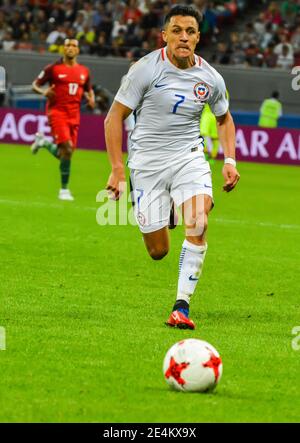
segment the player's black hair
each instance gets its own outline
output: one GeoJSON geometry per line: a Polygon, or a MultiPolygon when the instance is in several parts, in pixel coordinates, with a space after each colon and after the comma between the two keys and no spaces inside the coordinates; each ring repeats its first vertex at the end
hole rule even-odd
{"type": "Polygon", "coordinates": [[[170,21],[171,17],[180,15],[181,16],[191,16],[195,18],[197,22],[199,27],[202,21],[203,17],[201,12],[194,7],[190,5],[179,5],[181,4],[173,6],[165,17],[164,21],[164,25],[167,25],[170,21]]]}
{"type": "Polygon", "coordinates": [[[272,98],[278,99],[279,97],[279,92],[277,91],[273,91],[272,94],[272,98]]]}

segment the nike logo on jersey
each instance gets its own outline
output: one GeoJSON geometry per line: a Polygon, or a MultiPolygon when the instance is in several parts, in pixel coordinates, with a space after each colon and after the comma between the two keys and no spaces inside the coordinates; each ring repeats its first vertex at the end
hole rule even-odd
{"type": "Polygon", "coordinates": [[[58,75],[59,78],[63,78],[67,76],[67,74],[58,74],[58,75]]]}
{"type": "Polygon", "coordinates": [[[191,274],[189,277],[190,282],[191,281],[197,281],[200,279],[198,278],[194,278],[191,274]]]}
{"type": "Polygon", "coordinates": [[[211,188],[213,187],[205,184],[204,183],[204,187],[207,188],[211,188]]]}
{"type": "Polygon", "coordinates": [[[158,83],[154,85],[156,87],[154,88],[158,88],[163,87],[168,85],[166,84],[160,84],[158,83]]]}

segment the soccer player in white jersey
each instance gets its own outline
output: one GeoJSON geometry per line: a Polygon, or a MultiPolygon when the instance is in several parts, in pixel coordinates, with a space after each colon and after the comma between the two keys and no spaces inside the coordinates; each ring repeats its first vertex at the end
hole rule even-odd
{"type": "Polygon", "coordinates": [[[134,193],[136,218],[149,254],[155,260],[161,260],[169,251],[169,239],[168,226],[171,200],[182,210],[185,227],[185,235],[180,256],[177,298],[166,325],[186,329],[195,329],[195,324],[189,317],[189,303],[201,274],[207,249],[205,236],[209,212],[213,206],[211,172],[203,153],[203,140],[199,133],[199,123],[203,107],[207,102],[217,119],[219,139],[224,151],[225,157],[223,169],[224,183],[223,190],[229,192],[235,187],[240,177],[236,168],[235,155],[235,127],[229,110],[224,80],[218,72],[194,52],[200,37],[199,24],[202,18],[200,13],[190,5],[175,5],[166,16],[162,33],[166,46],[149,54],[141,59],[131,67],[117,94],[105,121],[105,132],[107,149],[112,168],[106,188],[112,198],[119,199],[124,189],[126,179],[122,155],[122,123],[134,109],[136,114],[136,123],[131,136],[132,144],[128,161],[134,193]]]}

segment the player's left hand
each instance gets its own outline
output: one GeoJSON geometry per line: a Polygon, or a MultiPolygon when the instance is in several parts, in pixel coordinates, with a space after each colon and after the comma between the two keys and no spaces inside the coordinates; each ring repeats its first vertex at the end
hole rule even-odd
{"type": "Polygon", "coordinates": [[[88,97],[87,100],[87,105],[92,109],[96,108],[95,107],[95,101],[94,97],[88,97]]]}
{"type": "Polygon", "coordinates": [[[225,163],[223,167],[222,173],[225,181],[225,183],[223,186],[223,190],[227,192],[229,192],[233,190],[240,178],[240,175],[237,170],[233,165],[225,163]]]}

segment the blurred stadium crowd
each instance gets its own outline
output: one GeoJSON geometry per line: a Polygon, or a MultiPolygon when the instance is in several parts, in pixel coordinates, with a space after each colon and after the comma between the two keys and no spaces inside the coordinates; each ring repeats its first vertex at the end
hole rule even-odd
{"type": "Polygon", "coordinates": [[[69,36],[80,40],[81,53],[99,56],[115,56],[126,57],[130,59],[142,57],[149,52],[162,46],[161,32],[164,16],[170,7],[177,3],[193,4],[203,12],[204,18],[201,28],[201,38],[200,47],[208,50],[208,60],[215,63],[237,65],[289,69],[296,64],[300,64],[300,0],[293,0],[278,2],[272,2],[264,0],[229,0],[225,1],[189,0],[100,0],[96,1],[68,0],[17,0],[13,1],[4,0],[0,2],[0,51],[31,51],[61,53],[64,39],[69,36]],[[244,26],[241,33],[237,31],[239,22],[254,6],[262,10],[256,18],[244,26]]]}
{"type": "Polygon", "coordinates": [[[289,0],[279,3],[275,1],[267,2],[263,11],[252,21],[248,22],[242,32],[231,32],[228,41],[219,41],[210,61],[215,63],[224,64],[273,68],[278,68],[289,70],[296,65],[300,65],[300,0],[289,0]]]}
{"type": "Polygon", "coordinates": [[[29,50],[57,52],[61,52],[64,38],[69,37],[75,37],[80,41],[81,53],[102,56],[110,55],[128,57],[140,57],[153,50],[162,47],[161,32],[164,16],[171,6],[177,3],[184,3],[193,4],[205,13],[205,17],[202,27],[202,43],[205,44],[217,31],[217,24],[231,20],[236,16],[237,12],[245,7],[247,0],[221,1],[209,2],[205,0],[196,0],[192,1],[182,0],[178,1],[166,0],[100,0],[96,1],[58,0],[51,1],[45,0],[17,0],[0,2],[0,45],[3,50],[29,50]]]}

